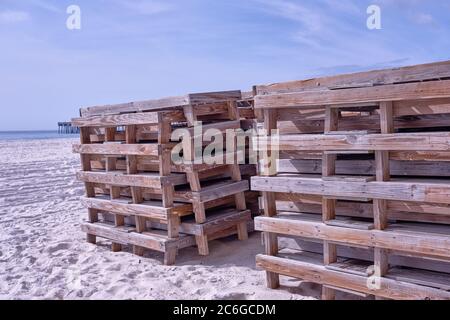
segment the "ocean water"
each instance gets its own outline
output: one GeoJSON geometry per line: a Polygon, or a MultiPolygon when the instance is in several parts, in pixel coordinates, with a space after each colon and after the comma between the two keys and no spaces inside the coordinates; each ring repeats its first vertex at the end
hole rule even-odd
{"type": "Polygon", "coordinates": [[[78,138],[79,134],[60,134],[56,131],[0,131],[0,140],[32,140],[49,139],[72,138],[78,138]]]}

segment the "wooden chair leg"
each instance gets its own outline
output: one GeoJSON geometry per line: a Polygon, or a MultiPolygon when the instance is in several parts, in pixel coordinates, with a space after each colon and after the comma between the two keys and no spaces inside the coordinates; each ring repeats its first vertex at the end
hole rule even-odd
{"type": "Polygon", "coordinates": [[[196,223],[201,224],[206,222],[206,213],[205,204],[200,202],[195,202],[193,205],[193,209],[195,216],[196,223]]]}
{"type": "Polygon", "coordinates": [[[142,247],[134,245],[133,248],[133,253],[138,256],[143,256],[144,254],[144,250],[146,250],[142,247]]]}
{"type": "MultiPolygon", "coordinates": [[[[114,215],[115,223],[116,226],[122,226],[126,223],[125,222],[124,216],[119,215],[115,214],[117,215],[114,215]]],[[[114,252],[118,252],[122,251],[122,245],[118,243],[112,243],[112,251],[114,252]]]]}
{"type": "Polygon", "coordinates": [[[198,172],[190,172],[192,173],[187,173],[187,178],[190,185],[190,187],[192,191],[197,192],[201,191],[201,185],[199,177],[198,172]]]}
{"type": "Polygon", "coordinates": [[[166,249],[166,251],[164,254],[164,265],[174,265],[175,263],[177,253],[177,249],[175,248],[168,248],[170,249],[166,249]]]}
{"type": "Polygon", "coordinates": [[[280,287],[280,283],[279,274],[267,271],[266,270],[266,275],[267,287],[270,289],[276,289],[280,287]]]}
{"type": "Polygon", "coordinates": [[[236,208],[236,209],[241,210],[246,210],[247,208],[245,196],[244,192],[240,192],[240,193],[235,194],[236,208]]]}
{"type": "Polygon", "coordinates": [[[118,243],[112,243],[112,244],[111,248],[113,252],[118,252],[122,251],[122,245],[118,243]]]}
{"type": "Polygon", "coordinates": [[[244,241],[248,239],[248,235],[247,224],[246,222],[243,222],[237,225],[238,238],[240,241],[244,241]]]}
{"type": "Polygon", "coordinates": [[[92,244],[96,244],[96,236],[91,234],[87,234],[87,242],[92,244]]]}
{"type": "Polygon", "coordinates": [[[179,237],[180,219],[179,215],[173,214],[168,217],[168,237],[174,239],[179,237]]]}
{"type": "Polygon", "coordinates": [[[206,256],[210,255],[209,254],[209,252],[208,237],[205,235],[201,235],[203,236],[196,236],[196,242],[198,247],[199,255],[206,256]]]}
{"type": "Polygon", "coordinates": [[[321,299],[324,300],[335,300],[335,290],[326,286],[322,286],[322,290],[321,299]]]}

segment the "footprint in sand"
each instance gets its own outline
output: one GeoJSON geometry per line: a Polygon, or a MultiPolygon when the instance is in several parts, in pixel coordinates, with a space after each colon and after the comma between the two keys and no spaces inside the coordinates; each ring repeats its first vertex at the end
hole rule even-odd
{"type": "Polygon", "coordinates": [[[57,245],[49,247],[47,250],[50,254],[53,254],[57,252],[62,250],[66,250],[70,248],[70,244],[68,243],[61,243],[57,245]]]}
{"type": "Polygon", "coordinates": [[[247,294],[243,293],[232,293],[220,294],[220,293],[214,295],[213,300],[247,300],[247,294]]]}

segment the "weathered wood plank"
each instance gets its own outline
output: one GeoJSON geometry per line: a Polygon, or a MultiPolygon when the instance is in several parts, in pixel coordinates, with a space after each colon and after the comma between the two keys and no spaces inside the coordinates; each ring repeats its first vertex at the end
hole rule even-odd
{"type": "Polygon", "coordinates": [[[378,296],[395,299],[423,300],[434,299],[450,299],[450,293],[446,291],[436,289],[382,277],[377,279],[380,286],[368,286],[368,278],[363,276],[353,275],[346,273],[331,270],[327,270],[326,267],[317,262],[294,260],[264,255],[257,255],[256,261],[258,266],[268,271],[305,280],[324,285],[330,285],[378,296]]]}
{"type": "Polygon", "coordinates": [[[304,80],[255,86],[257,95],[280,93],[296,92],[310,90],[322,90],[342,88],[350,88],[385,85],[399,83],[423,81],[450,77],[450,61],[426,64],[391,69],[378,70],[317,78],[304,80]]]}
{"type": "MultiPolygon", "coordinates": [[[[450,177],[450,153],[449,156],[449,161],[404,161],[390,160],[390,171],[392,176],[431,176],[450,177]]],[[[284,159],[279,159],[277,168],[279,173],[292,173],[315,174],[321,174],[322,160],[306,160],[284,159]]],[[[375,175],[375,160],[338,160],[336,163],[336,174],[341,175],[375,175]]]]}
{"type": "Polygon", "coordinates": [[[178,96],[176,97],[169,97],[160,99],[141,101],[119,104],[89,107],[85,108],[81,108],[80,113],[82,117],[87,117],[92,116],[114,114],[136,112],[154,111],[164,109],[173,109],[181,107],[189,104],[189,96],[178,96]]]}
{"type": "Polygon", "coordinates": [[[168,217],[172,210],[168,208],[164,208],[160,203],[153,202],[148,204],[134,204],[130,201],[110,200],[95,198],[82,198],[82,202],[85,207],[98,210],[103,211],[119,214],[126,216],[138,216],[165,221],[167,221],[168,217]]]}
{"type": "Polygon", "coordinates": [[[84,223],[81,227],[82,231],[96,236],[125,244],[135,245],[157,251],[164,252],[171,248],[176,248],[180,249],[196,245],[195,244],[195,240],[193,236],[181,235],[179,239],[170,239],[166,236],[156,232],[146,232],[142,233],[130,232],[125,232],[118,228],[110,227],[112,226],[96,223],[84,223]]]}
{"type": "Polygon", "coordinates": [[[195,201],[206,202],[215,200],[239,193],[240,192],[244,192],[249,190],[249,185],[248,181],[244,180],[243,181],[233,182],[226,182],[222,184],[215,185],[208,187],[204,188],[198,192],[193,192],[187,197],[192,197],[195,201]]]}
{"type": "Polygon", "coordinates": [[[255,229],[259,231],[296,236],[307,238],[329,241],[351,245],[375,247],[405,252],[417,253],[425,256],[429,256],[446,258],[450,258],[450,236],[436,233],[416,232],[412,229],[392,226],[385,230],[364,230],[352,229],[330,226],[318,221],[304,219],[290,215],[284,216],[281,214],[276,217],[255,217],[255,229]]]}
{"type": "Polygon", "coordinates": [[[374,102],[414,100],[425,99],[450,98],[450,80],[441,81],[399,84],[380,86],[342,90],[312,91],[267,95],[259,95],[255,97],[255,109],[270,109],[296,107],[307,107],[325,105],[338,105],[368,103],[374,102]]]}
{"type": "Polygon", "coordinates": [[[162,148],[159,144],[122,144],[111,143],[107,144],[73,144],[73,152],[82,154],[113,155],[123,155],[152,156],[156,157],[159,156],[162,148]]]}
{"type": "Polygon", "coordinates": [[[284,193],[294,193],[341,197],[348,197],[393,200],[420,202],[427,202],[445,204],[450,204],[450,183],[446,182],[429,182],[417,180],[408,180],[404,181],[397,179],[387,182],[355,182],[325,181],[320,178],[312,178],[289,176],[279,176],[275,177],[251,177],[251,190],[258,191],[284,193]]]}
{"type": "Polygon", "coordinates": [[[193,220],[184,221],[182,222],[180,231],[187,234],[197,235],[202,236],[207,235],[211,235],[222,231],[232,227],[240,223],[250,221],[251,219],[251,212],[248,210],[238,211],[231,209],[232,210],[218,211],[212,215],[208,216],[206,222],[203,224],[198,224],[193,220]]]}
{"type": "Polygon", "coordinates": [[[84,182],[99,183],[122,186],[128,186],[148,188],[162,188],[163,185],[170,183],[174,185],[178,185],[187,184],[186,176],[181,174],[168,176],[160,176],[159,174],[155,173],[125,174],[127,173],[119,171],[101,172],[86,172],[82,171],[77,173],[77,177],[79,180],[84,182]]]}
{"type": "Polygon", "coordinates": [[[79,127],[112,127],[133,125],[137,125],[158,124],[158,113],[154,112],[149,112],[147,113],[133,113],[118,115],[93,116],[89,117],[77,118],[72,119],[72,125],[79,127]]]}
{"type": "Polygon", "coordinates": [[[366,150],[383,151],[450,151],[450,133],[445,132],[439,133],[429,132],[431,133],[407,133],[354,135],[350,134],[342,135],[281,135],[275,142],[269,137],[260,137],[255,139],[260,146],[269,146],[272,150],[287,151],[326,151],[351,150],[362,151],[366,150]]]}
{"type": "Polygon", "coordinates": [[[188,95],[189,103],[193,105],[198,104],[204,104],[221,102],[228,101],[234,101],[242,99],[242,95],[240,90],[235,90],[233,91],[212,92],[204,93],[196,93],[188,95]]]}

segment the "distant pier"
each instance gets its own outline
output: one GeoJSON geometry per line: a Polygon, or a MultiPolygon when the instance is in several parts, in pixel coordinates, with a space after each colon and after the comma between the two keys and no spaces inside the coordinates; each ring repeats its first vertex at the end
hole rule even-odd
{"type": "Polygon", "coordinates": [[[58,122],[58,133],[61,134],[76,134],[80,132],[80,130],[78,127],[72,126],[71,122],[58,122]]]}

